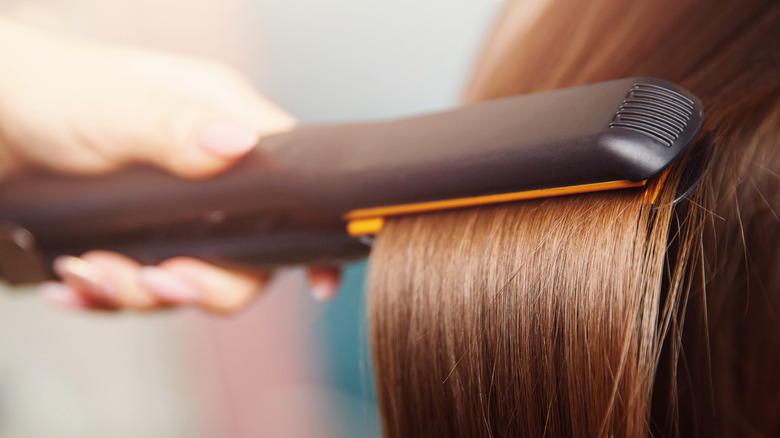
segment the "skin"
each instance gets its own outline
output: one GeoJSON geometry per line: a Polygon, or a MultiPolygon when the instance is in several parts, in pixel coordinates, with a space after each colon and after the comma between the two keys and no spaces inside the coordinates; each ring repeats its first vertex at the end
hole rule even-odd
{"type": "MultiPolygon", "coordinates": [[[[296,119],[256,92],[244,77],[227,66],[208,60],[95,42],[32,28],[0,18],[0,45],[4,48],[0,57],[0,179],[37,169],[73,174],[105,174],[132,163],[150,163],[183,178],[206,178],[227,170],[255,146],[261,137],[294,128],[296,119]]],[[[53,267],[61,281],[42,284],[38,288],[47,299],[71,307],[101,310],[153,310],[179,305],[197,306],[210,311],[226,313],[244,308],[263,288],[271,274],[226,270],[186,256],[168,260],[154,267],[143,266],[123,255],[104,251],[92,251],[85,254],[57,259],[53,267]]],[[[315,298],[328,299],[337,291],[339,270],[331,267],[309,268],[308,274],[315,298]]]]}

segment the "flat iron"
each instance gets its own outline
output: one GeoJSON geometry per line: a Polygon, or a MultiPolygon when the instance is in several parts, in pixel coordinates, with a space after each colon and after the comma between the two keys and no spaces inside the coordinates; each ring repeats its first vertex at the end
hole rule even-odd
{"type": "Polygon", "coordinates": [[[108,176],[78,177],[30,172],[0,184],[0,275],[12,283],[37,282],[50,276],[50,261],[58,255],[76,255],[92,249],[114,250],[148,264],[184,254],[229,267],[269,267],[294,264],[336,263],[368,255],[366,238],[380,231],[386,217],[528,199],[643,186],[672,163],[691,144],[701,126],[702,104],[698,98],[673,83],[651,77],[635,77],[490,101],[446,112],[384,122],[305,127],[262,139],[257,148],[226,173],[207,180],[182,180],[155,168],[136,166],[108,176]]]}

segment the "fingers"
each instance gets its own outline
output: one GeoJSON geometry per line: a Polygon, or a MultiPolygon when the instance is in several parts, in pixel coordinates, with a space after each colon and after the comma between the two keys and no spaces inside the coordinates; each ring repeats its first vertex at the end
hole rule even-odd
{"type": "Polygon", "coordinates": [[[177,279],[176,287],[189,286],[196,288],[197,294],[196,304],[207,310],[220,313],[230,313],[242,309],[251,302],[265,286],[270,276],[268,273],[260,273],[245,271],[232,271],[223,269],[199,260],[187,257],[177,257],[164,262],[157,268],[147,268],[142,274],[142,281],[145,286],[159,295],[164,295],[177,292],[170,288],[169,280],[177,279]]]}
{"type": "MultiPolygon", "coordinates": [[[[50,302],[60,306],[76,309],[85,309],[100,310],[105,309],[101,306],[97,305],[90,300],[89,297],[63,284],[54,282],[45,282],[38,285],[37,289],[39,294],[45,299],[50,302]]],[[[105,310],[114,310],[106,308],[105,310]]]]}
{"type": "Polygon", "coordinates": [[[195,259],[181,257],[169,260],[156,267],[143,266],[120,254],[104,251],[91,251],[80,258],[67,256],[57,258],[54,264],[54,270],[61,279],[61,283],[48,282],[39,286],[39,291],[50,301],[67,307],[98,310],[127,310],[146,311],[169,308],[173,306],[194,306],[217,313],[231,313],[244,308],[262,290],[269,278],[268,274],[225,270],[195,259]]]}
{"type": "Polygon", "coordinates": [[[74,303],[81,303],[87,308],[94,309],[113,310],[124,308],[139,310],[150,310],[164,307],[166,302],[141,286],[137,279],[137,273],[141,266],[131,259],[116,253],[104,251],[91,251],[79,258],[68,256],[56,258],[53,269],[69,292],[64,289],[50,286],[44,291],[48,298],[60,303],[70,301],[74,303]]]}
{"type": "Polygon", "coordinates": [[[307,275],[310,288],[315,299],[322,301],[326,301],[332,299],[337,293],[340,280],[340,270],[335,267],[313,267],[308,269],[307,275]]]}
{"type": "MultiPolygon", "coordinates": [[[[270,277],[270,273],[250,271],[226,270],[194,258],[180,257],[170,259],[157,266],[144,266],[123,255],[106,251],[91,251],[80,257],[64,256],[56,259],[53,267],[61,282],[49,282],[41,284],[38,289],[49,301],[66,307],[106,311],[121,310],[150,311],[179,306],[195,306],[214,313],[232,313],[247,307],[266,285],[270,277]]],[[[335,267],[315,267],[308,269],[308,281],[314,298],[323,301],[332,299],[336,294],[340,279],[340,270],[335,267]]]]}
{"type": "Polygon", "coordinates": [[[223,118],[193,115],[191,118],[185,115],[180,115],[177,121],[171,121],[171,128],[174,132],[170,133],[166,147],[149,147],[157,151],[136,158],[140,161],[146,161],[183,178],[198,179],[210,177],[223,171],[256,146],[260,140],[260,135],[256,130],[239,122],[223,118]]]}

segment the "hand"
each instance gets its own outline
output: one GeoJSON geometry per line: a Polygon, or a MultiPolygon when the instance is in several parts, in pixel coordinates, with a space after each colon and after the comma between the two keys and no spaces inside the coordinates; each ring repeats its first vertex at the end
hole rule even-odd
{"type": "MultiPolygon", "coordinates": [[[[256,145],[260,137],[291,129],[296,123],[291,116],[263,97],[240,75],[224,65],[202,59],[97,43],[26,27],[0,19],[0,46],[4,47],[0,63],[0,177],[37,168],[71,174],[98,174],[114,171],[129,163],[150,163],[184,178],[206,178],[227,169],[256,145]]],[[[155,267],[144,267],[120,254],[95,250],[79,257],[62,257],[55,261],[54,269],[62,282],[42,284],[39,288],[52,301],[79,308],[148,310],[180,304],[197,305],[212,311],[227,312],[242,308],[267,282],[269,274],[225,270],[191,258],[182,257],[168,260],[155,267]]],[[[339,280],[336,268],[309,269],[309,279],[316,297],[326,299],[334,294],[339,280]]]]}

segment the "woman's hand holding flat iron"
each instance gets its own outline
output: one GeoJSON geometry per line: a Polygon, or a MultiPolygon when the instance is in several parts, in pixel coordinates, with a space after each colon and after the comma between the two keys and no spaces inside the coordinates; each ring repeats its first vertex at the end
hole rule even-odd
{"type": "MultiPolygon", "coordinates": [[[[130,163],[152,164],[183,178],[207,178],[229,168],[256,145],[260,137],[288,130],[296,124],[294,118],[256,92],[248,81],[228,67],[207,60],[119,46],[99,44],[30,28],[0,19],[0,46],[4,47],[0,63],[0,176],[40,169],[73,174],[96,174],[112,172],[130,163]]],[[[225,270],[186,256],[168,260],[155,267],[143,266],[120,254],[95,250],[77,257],[60,257],[53,267],[62,281],[40,285],[41,292],[52,301],[78,308],[147,310],[186,304],[220,312],[236,311],[248,303],[267,282],[269,274],[225,270]]],[[[331,268],[309,269],[310,283],[318,299],[333,296],[338,282],[338,270],[331,268]]]]}

